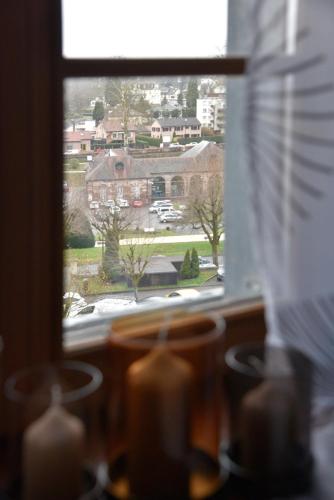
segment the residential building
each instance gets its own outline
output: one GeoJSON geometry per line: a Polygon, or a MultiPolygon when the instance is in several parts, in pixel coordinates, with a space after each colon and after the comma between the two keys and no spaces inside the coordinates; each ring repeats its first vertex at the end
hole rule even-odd
{"type": "Polygon", "coordinates": [[[76,131],[81,131],[94,132],[96,131],[95,120],[87,120],[83,119],[78,121],[77,120],[73,120],[71,124],[66,127],[65,131],[67,132],[76,131]]]}
{"type": "MultiPolygon", "coordinates": [[[[124,142],[124,122],[119,118],[108,118],[101,121],[96,130],[96,139],[106,139],[106,143],[120,142],[124,142]]],[[[128,142],[132,143],[136,141],[136,132],[137,128],[132,122],[128,122],[128,142]]]]}
{"type": "Polygon", "coordinates": [[[156,138],[163,138],[165,143],[169,138],[169,142],[172,142],[173,137],[180,138],[193,138],[201,136],[201,122],[197,118],[193,117],[187,118],[160,118],[154,121],[151,127],[151,137],[156,138]]]}
{"type": "Polygon", "coordinates": [[[220,95],[218,96],[211,96],[200,99],[197,99],[196,108],[196,115],[198,119],[201,123],[203,127],[211,129],[216,132],[221,133],[224,131],[224,115],[225,99],[220,95]]]}
{"type": "Polygon", "coordinates": [[[74,154],[91,151],[91,141],[94,136],[93,132],[81,131],[64,131],[64,154],[74,154]]]}

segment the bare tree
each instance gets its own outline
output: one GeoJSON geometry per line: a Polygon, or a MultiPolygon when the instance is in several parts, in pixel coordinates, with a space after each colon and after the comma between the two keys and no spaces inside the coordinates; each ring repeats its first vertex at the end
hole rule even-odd
{"type": "Polygon", "coordinates": [[[102,255],[102,269],[107,280],[114,280],[118,279],[121,273],[120,256],[120,242],[121,236],[131,225],[131,218],[128,217],[128,213],[116,211],[114,207],[104,207],[91,214],[91,224],[100,234],[105,243],[102,255]]]}
{"type": "Polygon", "coordinates": [[[140,240],[136,239],[130,240],[124,249],[121,253],[121,260],[124,272],[131,280],[134,290],[135,301],[138,302],[138,289],[140,281],[144,275],[146,269],[152,255],[154,247],[152,244],[152,239],[140,238],[140,240]]]}
{"type": "Polygon", "coordinates": [[[223,232],[223,182],[222,177],[218,175],[214,175],[209,180],[207,189],[203,191],[201,182],[195,182],[191,187],[190,192],[191,192],[187,205],[187,210],[184,218],[186,223],[190,223],[195,227],[200,227],[206,235],[211,246],[212,252],[213,263],[218,266],[219,246],[220,238],[223,232]]]}
{"type": "Polygon", "coordinates": [[[122,123],[124,135],[124,146],[128,146],[129,136],[129,125],[130,115],[131,109],[133,105],[135,96],[133,83],[130,83],[130,81],[117,78],[111,79],[107,79],[105,93],[106,99],[108,103],[113,106],[119,105],[121,109],[122,115],[122,123]]]}
{"type": "Polygon", "coordinates": [[[105,243],[102,255],[102,269],[105,275],[108,280],[116,280],[120,277],[122,269],[120,257],[120,241],[122,237],[126,236],[126,233],[135,228],[139,227],[140,223],[139,216],[136,211],[129,208],[118,210],[114,207],[104,207],[91,214],[90,218],[92,226],[99,232],[105,243]]]}

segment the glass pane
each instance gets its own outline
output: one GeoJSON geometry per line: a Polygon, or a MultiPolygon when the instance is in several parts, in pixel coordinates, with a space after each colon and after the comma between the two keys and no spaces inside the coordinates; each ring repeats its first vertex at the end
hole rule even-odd
{"type": "Polygon", "coordinates": [[[65,233],[64,314],[72,318],[78,316],[81,320],[108,312],[129,310],[135,303],[168,304],[173,296],[195,299],[200,297],[201,292],[217,289],[222,297],[225,277],[223,258],[224,240],[223,215],[223,190],[224,178],[226,87],[224,77],[197,76],[154,79],[148,78],[119,79],[103,78],[67,79],[64,84],[65,106],[64,141],[64,225],[65,233]],[[86,309],[93,304],[97,307],[86,309]]]}
{"type": "Polygon", "coordinates": [[[166,57],[177,58],[188,57],[192,58],[220,56],[225,53],[226,39],[227,9],[227,0],[211,0],[205,4],[205,9],[201,4],[197,5],[173,0],[161,4],[151,0],[145,0],[141,2],[133,0],[125,4],[121,2],[112,2],[108,0],[62,0],[63,22],[63,53],[66,58],[153,58],[166,57]]]}

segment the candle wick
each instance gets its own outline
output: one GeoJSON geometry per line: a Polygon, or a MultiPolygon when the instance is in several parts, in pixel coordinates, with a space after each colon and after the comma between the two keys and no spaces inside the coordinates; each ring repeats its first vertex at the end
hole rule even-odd
{"type": "Polygon", "coordinates": [[[264,371],[265,365],[264,367],[264,362],[255,356],[253,355],[252,355],[248,357],[248,362],[250,366],[252,366],[262,377],[264,374],[265,369],[264,371]]]}
{"type": "Polygon", "coordinates": [[[171,316],[172,316],[170,312],[166,312],[168,313],[165,313],[163,321],[161,327],[159,331],[158,337],[158,341],[161,343],[163,343],[167,341],[168,335],[169,326],[171,321],[171,316]]]}
{"type": "Polygon", "coordinates": [[[60,385],[58,384],[53,384],[51,388],[51,406],[53,406],[60,405],[62,401],[62,390],[60,385]]]}

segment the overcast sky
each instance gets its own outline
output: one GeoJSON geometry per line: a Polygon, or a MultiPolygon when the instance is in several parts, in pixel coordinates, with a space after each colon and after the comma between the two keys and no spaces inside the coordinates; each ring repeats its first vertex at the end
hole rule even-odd
{"type": "Polygon", "coordinates": [[[154,0],[62,0],[63,8],[63,52],[66,57],[177,57],[207,57],[221,54],[224,50],[226,43],[226,32],[227,0],[209,0],[203,2],[172,0],[161,2],[154,0]]]}

